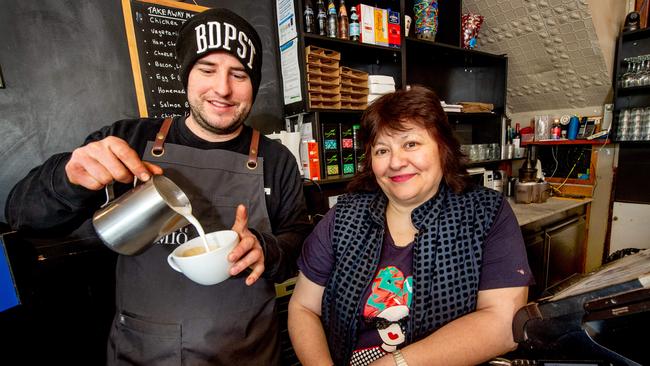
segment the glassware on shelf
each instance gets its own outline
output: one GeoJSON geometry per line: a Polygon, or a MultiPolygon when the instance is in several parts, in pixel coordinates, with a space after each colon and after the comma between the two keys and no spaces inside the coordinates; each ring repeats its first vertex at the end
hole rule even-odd
{"type": "Polygon", "coordinates": [[[639,56],[640,61],[636,79],[637,86],[643,86],[650,85],[650,58],[647,54],[643,56],[639,56]]]}
{"type": "Polygon", "coordinates": [[[307,0],[306,4],[305,5],[304,16],[304,20],[305,32],[310,33],[315,33],[315,21],[313,8],[311,0],[307,0]]]}
{"type": "Polygon", "coordinates": [[[619,112],[619,116],[617,132],[617,139],[620,141],[646,141],[650,140],[650,107],[646,107],[644,108],[634,108],[624,109],[619,112]]]}
{"type": "Polygon", "coordinates": [[[650,55],[639,55],[641,56],[629,57],[623,60],[627,65],[626,71],[619,77],[618,82],[619,87],[623,88],[627,88],[650,85],[650,55]]]}
{"type": "Polygon", "coordinates": [[[501,156],[501,153],[500,144],[496,143],[492,143],[491,145],[490,143],[491,159],[492,160],[499,160],[501,156]]]}
{"type": "Polygon", "coordinates": [[[471,144],[469,150],[469,155],[470,161],[476,161],[480,160],[479,157],[479,150],[478,145],[474,144],[471,144]]]}
{"type": "Polygon", "coordinates": [[[625,81],[628,74],[629,73],[631,72],[631,63],[626,60],[623,60],[623,61],[627,66],[626,71],[619,75],[618,79],[617,84],[620,88],[624,88],[626,87],[626,83],[625,81]]]}
{"type": "Polygon", "coordinates": [[[478,147],[478,160],[487,160],[488,148],[487,150],[488,145],[486,144],[479,144],[478,147]]]}
{"type": "Polygon", "coordinates": [[[461,152],[469,158],[467,159],[471,162],[498,160],[502,159],[501,155],[501,148],[499,143],[492,143],[488,144],[471,144],[461,145],[461,152]]]}

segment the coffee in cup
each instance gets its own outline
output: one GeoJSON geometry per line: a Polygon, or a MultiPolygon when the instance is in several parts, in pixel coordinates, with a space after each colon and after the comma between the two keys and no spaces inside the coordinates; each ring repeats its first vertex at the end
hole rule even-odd
{"type": "MultiPolygon", "coordinates": [[[[181,253],[180,252],[180,256],[185,257],[189,257],[206,253],[206,249],[203,245],[198,247],[193,247],[181,253]]],[[[217,245],[209,245],[209,250],[212,251],[217,249],[220,247],[217,245]]]]}
{"type": "Polygon", "coordinates": [[[168,264],[175,270],[182,273],[191,280],[202,285],[215,285],[229,278],[231,265],[227,258],[229,254],[239,241],[238,233],[229,229],[210,233],[205,236],[210,250],[206,252],[205,245],[201,237],[197,237],[177,247],[167,258],[168,264]]]}

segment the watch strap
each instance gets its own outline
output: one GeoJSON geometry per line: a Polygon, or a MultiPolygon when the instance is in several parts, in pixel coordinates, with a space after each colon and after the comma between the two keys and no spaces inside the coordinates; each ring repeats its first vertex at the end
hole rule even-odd
{"type": "Polygon", "coordinates": [[[396,366],[408,366],[407,362],[406,361],[400,351],[401,350],[397,350],[393,352],[392,353],[395,363],[396,366]]]}

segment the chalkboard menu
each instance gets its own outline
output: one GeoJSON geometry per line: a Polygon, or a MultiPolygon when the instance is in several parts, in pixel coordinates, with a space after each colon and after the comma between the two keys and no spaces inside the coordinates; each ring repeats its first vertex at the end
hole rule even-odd
{"type": "Polygon", "coordinates": [[[167,0],[122,0],[123,10],[138,104],[140,117],[166,117],[185,114],[189,107],[182,84],[178,77],[179,67],[175,58],[175,43],[180,26],[194,14],[208,9],[204,7],[167,0]]]}

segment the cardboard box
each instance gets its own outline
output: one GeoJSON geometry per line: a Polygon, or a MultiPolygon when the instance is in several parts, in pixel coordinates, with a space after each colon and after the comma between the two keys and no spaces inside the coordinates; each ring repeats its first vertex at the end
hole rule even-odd
{"type": "Polygon", "coordinates": [[[322,147],[323,151],[332,151],[339,152],[340,146],[340,123],[322,123],[322,135],[321,133],[322,140],[322,147]]]}
{"type": "Polygon", "coordinates": [[[375,44],[374,14],[374,7],[367,5],[361,4],[357,4],[357,13],[359,17],[360,31],[360,42],[370,44],[375,44]]]}
{"type": "Polygon", "coordinates": [[[394,85],[384,84],[369,84],[369,95],[376,94],[377,94],[381,95],[390,93],[395,92],[396,89],[394,85]]]}
{"type": "Polygon", "coordinates": [[[340,152],[338,151],[325,151],[325,177],[339,176],[341,174],[341,170],[340,165],[341,165],[340,152]]]}
{"type": "Polygon", "coordinates": [[[399,48],[401,44],[401,35],[400,16],[399,12],[388,9],[388,46],[393,47],[399,48]]]}
{"type": "Polygon", "coordinates": [[[318,143],[314,140],[310,140],[308,141],[302,141],[301,148],[301,164],[303,169],[304,177],[308,179],[315,180],[320,180],[320,162],[318,150],[318,143]]]}
{"type": "Polygon", "coordinates": [[[353,126],[348,124],[342,124],[340,130],[340,141],[341,149],[352,149],[354,148],[353,131],[353,126]]]}
{"type": "Polygon", "coordinates": [[[375,74],[371,75],[368,75],[368,82],[371,84],[376,84],[395,85],[395,81],[393,77],[388,75],[380,75],[375,74]]]}
{"type": "Polygon", "coordinates": [[[384,46],[388,46],[388,14],[386,9],[374,8],[374,19],[375,41],[376,45],[384,46]]]}
{"type": "Polygon", "coordinates": [[[341,155],[341,159],[342,175],[353,175],[356,171],[355,157],[355,153],[354,149],[342,149],[341,155]]]}

